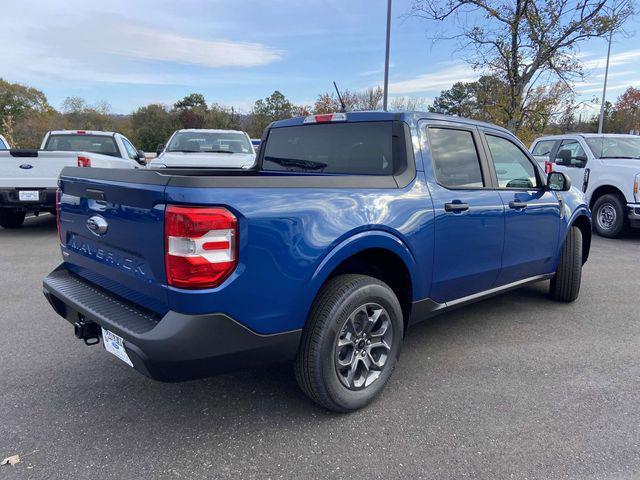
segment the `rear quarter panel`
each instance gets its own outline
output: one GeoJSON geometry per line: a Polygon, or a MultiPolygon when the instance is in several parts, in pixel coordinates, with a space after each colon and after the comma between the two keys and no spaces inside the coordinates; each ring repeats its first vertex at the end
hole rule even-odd
{"type": "Polygon", "coordinates": [[[328,275],[345,258],[367,248],[388,248],[404,260],[411,272],[414,300],[428,296],[433,250],[433,212],[430,198],[422,172],[417,172],[417,178],[404,189],[267,188],[202,188],[166,187],[167,204],[230,205],[239,222],[239,264],[234,274],[218,288],[199,291],[189,291],[168,287],[169,308],[178,312],[191,314],[222,312],[240,321],[256,332],[266,334],[302,328],[314,297],[328,275]]]}

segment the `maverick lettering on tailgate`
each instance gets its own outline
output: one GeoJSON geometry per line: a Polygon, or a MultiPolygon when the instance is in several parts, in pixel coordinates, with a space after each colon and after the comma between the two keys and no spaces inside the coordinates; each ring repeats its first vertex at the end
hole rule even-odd
{"type": "Polygon", "coordinates": [[[150,270],[144,261],[130,254],[126,255],[121,252],[111,250],[103,246],[99,246],[87,239],[77,235],[72,235],[67,244],[68,248],[85,256],[92,258],[105,264],[111,265],[122,270],[135,275],[148,281],[151,281],[150,270]]]}

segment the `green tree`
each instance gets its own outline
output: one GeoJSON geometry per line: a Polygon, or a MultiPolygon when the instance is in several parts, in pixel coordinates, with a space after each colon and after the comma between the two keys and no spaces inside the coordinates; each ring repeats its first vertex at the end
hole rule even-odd
{"type": "Polygon", "coordinates": [[[240,130],[241,129],[240,116],[234,107],[228,108],[214,102],[209,109],[206,124],[208,128],[240,130]]]}
{"type": "Polygon", "coordinates": [[[35,113],[43,113],[52,110],[44,93],[39,90],[16,83],[9,83],[0,77],[0,120],[9,117],[14,121],[25,115],[35,113]]]}
{"type": "Polygon", "coordinates": [[[208,109],[206,101],[203,94],[193,93],[186,96],[174,104],[174,111],[177,117],[177,124],[179,128],[205,128],[208,120],[208,109]]]}
{"type": "Polygon", "coordinates": [[[263,131],[271,122],[282,119],[292,117],[294,113],[294,106],[280,91],[274,91],[270,96],[256,101],[251,113],[252,121],[250,135],[260,137],[263,131]]]}
{"type": "Polygon", "coordinates": [[[205,98],[202,94],[196,93],[191,93],[175,103],[173,108],[176,110],[192,110],[194,109],[202,111],[207,111],[207,104],[205,98]]]}
{"type": "Polygon", "coordinates": [[[131,126],[133,133],[131,140],[135,143],[137,148],[151,152],[155,151],[158,145],[166,143],[169,138],[176,128],[176,120],[166,106],[158,104],[152,104],[137,109],[131,116],[131,126]]]}

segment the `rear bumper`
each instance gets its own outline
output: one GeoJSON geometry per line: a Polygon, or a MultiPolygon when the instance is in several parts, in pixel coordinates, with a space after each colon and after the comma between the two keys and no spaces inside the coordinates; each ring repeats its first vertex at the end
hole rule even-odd
{"type": "Polygon", "coordinates": [[[296,354],[301,334],[300,330],[269,335],[257,334],[223,313],[215,313],[204,315],[185,315],[171,311],[162,317],[158,317],[69,272],[62,264],[43,280],[44,295],[57,313],[73,324],[80,320],[93,322],[123,338],[125,348],[136,370],[154,379],[164,381],[179,381],[202,377],[239,369],[292,360],[296,354]]]}
{"type": "Polygon", "coordinates": [[[22,211],[39,211],[44,210],[54,212],[55,206],[56,188],[21,188],[0,188],[0,208],[22,211]],[[39,191],[39,199],[36,201],[21,201],[19,198],[19,193],[21,190],[28,191],[39,191]]]}

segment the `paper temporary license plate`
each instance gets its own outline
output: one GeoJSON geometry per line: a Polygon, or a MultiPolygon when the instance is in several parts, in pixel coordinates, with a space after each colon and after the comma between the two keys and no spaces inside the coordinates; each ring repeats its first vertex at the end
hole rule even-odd
{"type": "Polygon", "coordinates": [[[110,353],[114,355],[124,362],[133,368],[133,365],[124,347],[123,340],[122,338],[112,332],[102,328],[102,334],[103,344],[106,350],[110,353]]]}
{"type": "Polygon", "coordinates": [[[37,191],[19,191],[18,193],[20,202],[21,201],[38,201],[39,199],[39,192],[37,191]]]}

